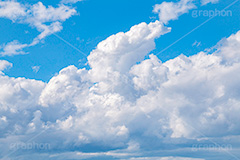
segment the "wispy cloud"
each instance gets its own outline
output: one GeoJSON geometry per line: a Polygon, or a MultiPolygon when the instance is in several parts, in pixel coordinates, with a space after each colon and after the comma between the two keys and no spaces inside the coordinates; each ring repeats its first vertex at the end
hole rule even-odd
{"type": "Polygon", "coordinates": [[[61,4],[59,4],[59,6],[55,8],[51,6],[46,7],[41,3],[43,2],[39,2],[33,5],[23,4],[13,1],[1,1],[0,4],[0,18],[6,18],[11,20],[15,23],[20,23],[27,24],[32,27],[36,28],[40,33],[30,44],[21,44],[16,40],[12,42],[10,42],[1,49],[3,50],[1,53],[2,56],[11,55],[23,54],[24,52],[22,51],[24,48],[32,46],[37,44],[43,39],[47,36],[60,31],[62,30],[62,23],[72,16],[76,14],[77,13],[75,9],[71,7],[61,4]]]}
{"type": "Polygon", "coordinates": [[[32,70],[36,73],[38,73],[39,69],[40,71],[40,66],[32,66],[32,70]]]}
{"type": "Polygon", "coordinates": [[[209,3],[218,3],[220,1],[218,0],[201,0],[201,4],[204,5],[205,5],[209,3]]]}
{"type": "Polygon", "coordinates": [[[71,3],[76,3],[84,0],[62,0],[61,3],[66,3],[64,4],[71,3]]]}
{"type": "Polygon", "coordinates": [[[6,44],[1,45],[0,48],[0,55],[5,56],[10,56],[22,54],[26,54],[23,50],[24,48],[28,46],[28,44],[23,44],[19,43],[16,39],[15,41],[10,42],[6,44]]]}

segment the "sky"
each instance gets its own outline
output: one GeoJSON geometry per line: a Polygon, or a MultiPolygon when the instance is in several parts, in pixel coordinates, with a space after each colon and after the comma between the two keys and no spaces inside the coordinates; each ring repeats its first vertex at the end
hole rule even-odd
{"type": "Polygon", "coordinates": [[[113,0],[31,0],[0,0],[0,137],[0,160],[55,159],[97,159],[110,160],[114,159],[127,160],[213,160],[240,159],[239,149],[240,143],[239,139],[240,133],[239,117],[240,111],[239,77],[240,65],[240,0],[113,0]]]}

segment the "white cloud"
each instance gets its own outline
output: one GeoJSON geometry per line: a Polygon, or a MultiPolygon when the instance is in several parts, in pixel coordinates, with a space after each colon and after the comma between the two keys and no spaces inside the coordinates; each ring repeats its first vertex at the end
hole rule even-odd
{"type": "Polygon", "coordinates": [[[76,10],[69,7],[61,4],[56,8],[49,6],[47,7],[42,4],[42,2],[38,2],[38,3],[31,6],[29,11],[27,12],[31,12],[28,19],[26,21],[30,23],[34,23],[36,24],[40,22],[41,23],[57,21],[64,21],[70,17],[77,12],[76,11],[76,10]]]}
{"type": "MultiPolygon", "coordinates": [[[[72,66],[67,68],[60,72],[58,76],[53,78],[42,93],[40,101],[43,104],[54,107],[59,105],[76,107],[80,117],[72,115],[71,117],[63,121],[58,121],[59,125],[71,122],[71,130],[75,130],[75,133],[81,133],[81,138],[78,143],[90,143],[101,139],[110,143],[114,141],[116,146],[121,145],[118,140],[125,141],[130,138],[132,133],[142,130],[140,135],[149,136],[155,136],[161,139],[163,135],[167,135],[172,138],[194,138],[203,136],[199,132],[203,133],[207,136],[226,136],[230,134],[235,134],[239,128],[233,123],[239,121],[237,115],[240,111],[237,107],[240,101],[238,92],[237,92],[239,76],[235,74],[240,68],[239,61],[232,62],[230,66],[223,64],[224,57],[221,56],[226,53],[225,48],[229,47],[227,41],[237,41],[239,33],[227,39],[224,46],[216,53],[208,55],[202,52],[196,55],[189,57],[181,56],[162,64],[155,56],[151,55],[149,59],[143,61],[137,65],[131,64],[132,62],[136,63],[136,59],[131,59],[129,67],[123,68],[119,67],[121,63],[99,63],[89,58],[89,61],[93,68],[89,71],[79,70],[72,66]],[[99,69],[98,73],[102,72],[101,77],[93,72],[95,66],[99,69]],[[129,78],[128,81],[122,81],[123,76],[129,78]],[[106,66],[111,68],[105,75],[106,66]],[[130,97],[131,93],[138,94],[130,97]]],[[[114,61],[114,56],[120,57],[126,53],[131,56],[132,52],[126,52],[126,49],[120,45],[108,45],[108,38],[103,46],[107,48],[109,52],[104,52],[104,60],[110,58],[114,61]],[[112,55],[119,46],[118,54],[112,55]]],[[[99,47],[90,54],[99,54],[99,47]]],[[[236,44],[230,48],[237,52],[236,45],[236,44]]],[[[137,40],[142,42],[142,37],[137,40]]],[[[238,55],[239,51],[234,54],[238,55]]]]}
{"type": "Polygon", "coordinates": [[[204,5],[205,5],[209,3],[218,3],[220,1],[218,0],[201,0],[201,4],[204,5]]]}
{"type": "MultiPolygon", "coordinates": [[[[180,0],[177,2],[167,2],[165,1],[160,4],[156,4],[154,7],[153,12],[158,14],[159,16],[160,21],[161,21],[166,24],[168,24],[169,21],[173,20],[177,20],[179,16],[180,16],[184,14],[190,12],[188,11],[197,7],[194,3],[197,1],[193,0],[180,0]]],[[[205,5],[209,3],[217,3],[220,1],[218,0],[201,0],[201,5],[205,5]]]]}
{"type": "Polygon", "coordinates": [[[221,41],[214,47],[217,48],[219,53],[217,54],[221,54],[222,57],[224,62],[230,64],[228,63],[232,64],[238,62],[240,62],[240,57],[239,53],[240,45],[240,32],[236,32],[238,33],[232,35],[228,38],[221,41]]]}
{"type": "Polygon", "coordinates": [[[11,56],[21,54],[27,54],[21,50],[25,49],[24,48],[28,46],[27,44],[22,44],[15,40],[15,41],[10,42],[1,46],[0,49],[3,51],[0,51],[0,55],[4,56],[8,55],[6,56],[11,56]]]}
{"type": "Polygon", "coordinates": [[[167,81],[167,75],[166,75],[168,68],[163,66],[161,61],[154,55],[149,55],[150,59],[146,60],[141,62],[141,64],[133,66],[131,69],[130,73],[133,75],[134,75],[133,80],[135,86],[138,90],[142,90],[147,91],[154,89],[157,85],[167,81]]]}
{"type": "Polygon", "coordinates": [[[11,78],[7,76],[3,75],[1,75],[0,80],[0,96],[1,104],[0,102],[1,110],[1,111],[5,110],[9,110],[11,112],[16,112],[21,111],[21,112],[25,109],[29,107],[30,108],[36,106],[38,97],[40,93],[39,93],[44,86],[44,83],[40,81],[30,80],[23,78],[11,78]]]}
{"type": "Polygon", "coordinates": [[[84,0],[62,0],[61,3],[76,3],[84,0]]]}
{"type": "Polygon", "coordinates": [[[55,8],[51,6],[46,7],[40,2],[38,2],[38,3],[32,6],[31,7],[28,11],[28,16],[21,22],[23,23],[27,23],[32,26],[36,27],[36,28],[41,34],[36,37],[30,45],[30,46],[39,43],[39,41],[45,38],[45,37],[60,31],[62,30],[62,22],[66,21],[66,19],[67,19],[73,15],[76,14],[76,10],[67,6],[61,4],[56,8],[55,8]],[[50,22],[50,24],[48,25],[44,24],[48,22],[50,22]]]}
{"type": "Polygon", "coordinates": [[[5,70],[5,69],[10,68],[12,67],[12,63],[9,62],[5,60],[0,60],[0,74],[4,74],[1,72],[5,70]]]}
{"type": "Polygon", "coordinates": [[[201,46],[201,40],[200,42],[196,41],[192,44],[193,48],[194,46],[198,47],[201,46]]]}
{"type": "Polygon", "coordinates": [[[185,13],[188,13],[188,11],[196,7],[193,2],[193,0],[181,0],[175,3],[173,2],[165,2],[165,1],[160,4],[156,4],[154,7],[153,12],[159,14],[159,20],[167,24],[170,20],[174,20],[178,19],[178,17],[185,13]]]}
{"type": "Polygon", "coordinates": [[[172,29],[165,27],[160,21],[156,21],[150,24],[142,23],[138,25],[133,26],[128,32],[124,33],[121,32],[115,35],[113,35],[98,44],[97,48],[91,52],[91,53],[88,57],[88,62],[92,69],[90,72],[93,76],[94,80],[92,81],[97,81],[105,79],[109,79],[111,75],[117,72],[121,73],[125,73],[129,71],[129,70],[136,62],[140,62],[149,52],[155,48],[155,44],[154,40],[160,36],[167,33],[172,29]],[[109,72],[109,77],[108,75],[109,72]]]}
{"type": "Polygon", "coordinates": [[[29,4],[24,5],[14,1],[1,1],[0,4],[0,18],[7,18],[13,21],[13,22],[27,24],[32,27],[36,28],[40,33],[30,44],[21,44],[17,41],[15,41],[11,42],[4,46],[3,51],[1,54],[5,56],[8,55],[14,55],[21,54],[25,53],[21,50],[23,49],[30,46],[36,45],[40,41],[45,38],[45,37],[60,31],[62,30],[62,23],[72,16],[76,14],[76,10],[74,8],[61,4],[59,6],[55,8],[51,6],[46,7],[41,3],[43,2],[39,2],[33,5],[27,5],[29,4]]]}
{"type": "Polygon", "coordinates": [[[73,100],[75,95],[82,94],[81,92],[85,89],[83,88],[88,88],[87,83],[84,77],[87,71],[85,69],[79,70],[74,66],[70,66],[60,71],[59,75],[56,76],[51,79],[48,84],[43,91],[40,97],[40,104],[44,106],[46,106],[59,103],[62,104],[65,102],[70,104],[73,100]]]}
{"type": "Polygon", "coordinates": [[[38,73],[39,69],[40,71],[40,66],[32,66],[32,70],[36,73],[38,73]]]}
{"type": "Polygon", "coordinates": [[[24,23],[28,23],[33,26],[37,28],[37,30],[41,32],[41,33],[37,38],[40,40],[44,38],[49,35],[59,31],[62,29],[62,25],[61,23],[73,15],[76,14],[76,10],[64,5],[60,5],[56,8],[55,8],[51,6],[46,7],[40,2],[38,2],[38,3],[32,6],[31,7],[28,11],[29,15],[27,16],[25,20],[23,20],[24,23]],[[46,25],[47,22],[51,22],[50,25],[46,25]]]}
{"type": "Polygon", "coordinates": [[[26,10],[25,6],[20,4],[20,3],[13,1],[0,1],[0,17],[5,18],[11,19],[13,21],[20,18],[21,17],[26,16],[26,10]]]}

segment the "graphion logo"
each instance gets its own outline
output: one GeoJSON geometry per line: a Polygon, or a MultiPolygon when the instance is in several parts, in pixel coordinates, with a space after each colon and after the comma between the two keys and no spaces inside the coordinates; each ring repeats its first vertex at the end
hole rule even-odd
{"type": "Polygon", "coordinates": [[[46,143],[38,143],[34,142],[28,143],[18,142],[20,143],[13,143],[10,145],[10,149],[13,150],[49,150],[50,148],[50,144],[46,143]]]}
{"type": "Polygon", "coordinates": [[[232,150],[232,145],[230,144],[220,144],[222,145],[216,144],[195,144],[193,145],[192,146],[192,151],[196,152],[197,151],[203,150],[207,151],[205,150],[212,151],[217,151],[228,150],[232,150]]]}
{"type": "Polygon", "coordinates": [[[205,17],[217,17],[215,16],[222,17],[227,17],[232,16],[232,11],[230,10],[220,10],[214,9],[216,10],[193,10],[192,12],[192,16],[193,18],[202,17],[200,16],[205,17]]]}

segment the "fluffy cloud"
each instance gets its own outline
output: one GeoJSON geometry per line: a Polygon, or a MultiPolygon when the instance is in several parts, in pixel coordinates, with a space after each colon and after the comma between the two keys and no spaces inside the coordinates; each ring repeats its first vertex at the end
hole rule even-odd
{"type": "MultiPolygon", "coordinates": [[[[44,151],[35,150],[25,158],[20,155],[6,157],[14,159],[30,159],[35,156],[44,159],[80,159],[97,157],[109,159],[187,159],[179,157],[161,157],[164,156],[183,156],[201,158],[204,154],[196,154],[191,148],[193,144],[211,144],[216,141],[221,144],[230,144],[234,142],[239,147],[239,130],[240,96],[239,92],[240,86],[239,82],[240,60],[240,31],[216,44],[214,53],[201,52],[195,55],[187,57],[182,55],[163,63],[155,55],[145,56],[155,48],[155,39],[171,30],[158,21],[148,24],[144,23],[134,26],[126,33],[121,32],[108,38],[100,43],[87,58],[91,69],[79,69],[74,66],[69,66],[63,69],[47,83],[23,78],[12,78],[0,74],[0,119],[1,129],[0,147],[4,152],[0,154],[3,158],[10,150],[7,146],[17,142],[27,143],[30,138],[36,142],[49,144],[52,148],[44,151]]],[[[227,152],[209,151],[206,156],[212,157],[215,155],[224,156],[229,159],[233,156],[227,152]]],[[[0,61],[1,66],[7,66],[5,61],[0,61]]],[[[17,152],[23,153],[28,152],[21,148],[17,152]]]]}
{"type": "Polygon", "coordinates": [[[11,19],[13,21],[18,19],[18,18],[26,15],[26,10],[25,6],[20,4],[20,3],[13,1],[0,1],[0,17],[5,18],[11,19]]]}
{"type": "Polygon", "coordinates": [[[6,18],[11,20],[16,23],[20,23],[27,24],[32,27],[36,28],[40,33],[30,44],[21,44],[17,41],[10,42],[2,47],[1,46],[2,52],[1,50],[0,54],[4,56],[9,55],[23,54],[24,52],[22,50],[27,47],[35,45],[41,40],[50,35],[60,31],[62,30],[62,23],[72,16],[76,14],[76,10],[74,8],[61,4],[57,7],[55,8],[51,6],[46,7],[41,3],[43,2],[39,2],[33,5],[27,5],[29,4],[24,5],[14,1],[1,1],[0,4],[0,18],[6,18]]]}
{"type": "Polygon", "coordinates": [[[7,110],[13,113],[15,112],[22,111],[27,108],[30,107],[30,108],[36,106],[38,100],[39,94],[39,93],[44,86],[44,83],[40,81],[30,80],[22,78],[11,78],[7,76],[3,75],[1,75],[1,81],[0,85],[1,85],[0,96],[1,101],[0,105],[1,107],[1,111],[7,111],[7,110]]]}
{"type": "Polygon", "coordinates": [[[82,116],[76,119],[71,116],[63,121],[58,120],[57,122],[62,129],[67,130],[66,126],[69,126],[79,134],[77,139],[83,143],[89,143],[93,140],[102,141],[106,141],[103,143],[110,143],[115,142],[114,146],[119,146],[123,145],[122,141],[126,141],[128,137],[129,131],[125,125],[114,120],[114,116],[119,116],[120,119],[125,119],[121,112],[131,104],[124,99],[128,99],[127,92],[133,97],[135,96],[131,87],[127,86],[128,78],[128,72],[133,64],[139,61],[143,60],[146,54],[155,47],[154,39],[166,33],[170,30],[163,26],[160,22],[156,21],[157,22],[148,24],[142,23],[131,28],[129,32],[116,34],[112,36],[100,43],[97,47],[89,56],[89,65],[93,68],[88,71],[84,69],[78,69],[74,66],[70,66],[62,70],[56,77],[52,78],[40,96],[40,104],[47,107],[51,107],[52,110],[60,105],[66,106],[60,110],[59,116],[65,115],[66,110],[72,110],[77,109],[78,114],[83,114],[82,116]],[[92,127],[82,131],[82,128],[86,128],[90,123],[92,127]],[[84,113],[87,112],[91,115],[85,114],[84,113]],[[136,59],[136,54],[138,55],[136,59]]]}
{"type": "Polygon", "coordinates": [[[167,81],[167,76],[166,74],[168,70],[168,68],[162,65],[162,62],[154,55],[150,55],[149,58],[151,59],[148,59],[142,62],[138,65],[133,66],[131,69],[130,73],[135,76],[132,79],[134,83],[136,89],[141,90],[148,91],[154,89],[157,85],[167,81]]]}
{"type": "Polygon", "coordinates": [[[165,1],[160,4],[156,4],[154,7],[153,12],[158,14],[159,16],[160,21],[165,22],[163,23],[167,23],[171,20],[175,20],[179,18],[178,17],[185,13],[188,13],[188,11],[196,7],[193,2],[193,0],[180,0],[180,1],[175,3],[173,2],[165,2],[165,1]]]}
{"type": "Polygon", "coordinates": [[[220,53],[223,58],[224,63],[231,64],[235,63],[240,61],[240,57],[238,49],[240,48],[240,32],[237,32],[237,33],[230,36],[229,38],[221,40],[215,47],[215,48],[217,48],[217,51],[219,55],[220,53]]]}
{"type": "Polygon", "coordinates": [[[121,73],[125,73],[129,71],[129,70],[136,62],[140,62],[149,52],[155,48],[154,38],[155,39],[162,35],[168,33],[170,30],[170,28],[165,27],[161,22],[157,21],[148,25],[146,23],[142,23],[138,25],[132,27],[129,32],[123,33],[121,32],[115,35],[111,36],[102,42],[100,42],[95,50],[91,52],[91,53],[88,57],[88,62],[92,69],[91,74],[93,75],[94,81],[97,81],[105,79],[109,79],[108,73],[114,73],[114,71],[121,73]]]}

